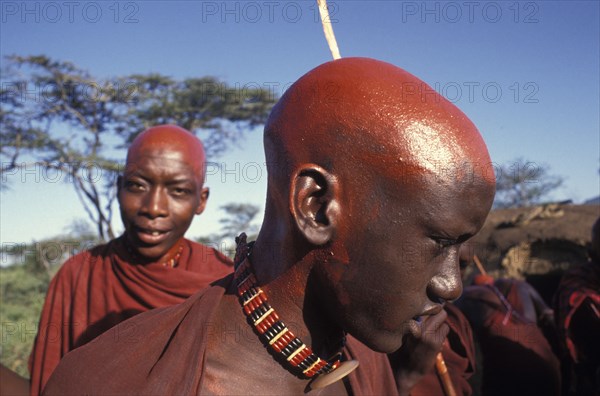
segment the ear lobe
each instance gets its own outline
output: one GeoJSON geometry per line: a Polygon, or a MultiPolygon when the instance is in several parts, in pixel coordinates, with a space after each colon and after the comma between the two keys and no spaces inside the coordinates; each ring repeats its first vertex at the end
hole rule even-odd
{"type": "Polygon", "coordinates": [[[205,187],[201,190],[199,203],[195,211],[195,215],[200,215],[205,209],[206,205],[209,195],[209,187],[205,187]]]}
{"type": "Polygon", "coordinates": [[[333,238],[339,220],[338,183],[335,177],[322,168],[316,165],[306,165],[294,173],[291,181],[290,208],[298,229],[311,244],[322,245],[328,242],[333,238]]]}

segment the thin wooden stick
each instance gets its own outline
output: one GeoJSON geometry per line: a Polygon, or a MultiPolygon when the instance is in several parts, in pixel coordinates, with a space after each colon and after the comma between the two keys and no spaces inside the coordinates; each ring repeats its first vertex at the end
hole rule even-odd
{"type": "Polygon", "coordinates": [[[318,6],[323,28],[326,40],[334,60],[341,58],[340,52],[337,43],[333,30],[329,13],[326,0],[317,0],[317,4],[318,6]]]}
{"type": "Polygon", "coordinates": [[[436,356],[436,360],[435,367],[436,365],[436,370],[440,378],[444,392],[446,396],[455,396],[457,395],[453,384],[451,379],[445,362],[443,356],[440,351],[436,356]]]}
{"type": "Polygon", "coordinates": [[[482,264],[477,255],[475,255],[474,254],[473,259],[481,274],[486,275],[487,275],[487,273],[485,269],[482,264]]]}

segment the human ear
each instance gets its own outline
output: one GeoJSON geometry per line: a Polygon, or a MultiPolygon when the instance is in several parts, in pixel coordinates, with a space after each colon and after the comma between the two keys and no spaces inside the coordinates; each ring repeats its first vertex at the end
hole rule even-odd
{"type": "Polygon", "coordinates": [[[206,205],[209,195],[209,188],[207,187],[203,187],[200,193],[200,196],[199,203],[195,211],[195,215],[200,215],[205,209],[206,205]]]}
{"type": "Polygon", "coordinates": [[[319,166],[310,164],[303,166],[295,172],[291,180],[290,197],[290,208],[298,230],[303,234],[307,241],[314,245],[322,245],[330,241],[334,235],[339,219],[339,188],[337,179],[331,174],[319,166]]]}

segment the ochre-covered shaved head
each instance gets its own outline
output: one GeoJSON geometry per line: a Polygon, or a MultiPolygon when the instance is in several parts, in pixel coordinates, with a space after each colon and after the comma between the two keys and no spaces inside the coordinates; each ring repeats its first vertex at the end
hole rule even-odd
{"type": "Polygon", "coordinates": [[[200,140],[190,132],[180,127],[173,125],[159,125],[148,129],[139,134],[134,140],[129,148],[127,155],[127,164],[131,164],[134,159],[142,155],[146,155],[151,152],[155,155],[158,153],[177,153],[181,160],[189,164],[199,176],[200,186],[204,183],[206,160],[204,148],[200,140]]]}
{"type": "Polygon", "coordinates": [[[357,167],[375,166],[384,174],[396,178],[400,170],[407,176],[428,173],[445,177],[452,173],[454,177],[473,177],[472,172],[493,184],[494,177],[487,148],[475,126],[459,109],[413,75],[391,64],[367,58],[344,58],[321,65],[300,78],[284,95],[272,112],[265,129],[265,146],[268,163],[273,165],[275,174],[286,169],[288,177],[298,163],[311,162],[327,167],[353,164],[357,167]]]}
{"type": "Polygon", "coordinates": [[[311,289],[297,292],[307,300],[314,298],[324,313],[319,320],[331,320],[374,350],[387,353],[398,350],[407,331],[418,335],[421,317],[439,313],[442,302],[459,298],[462,288],[459,266],[459,247],[482,227],[493,201],[495,181],[486,145],[473,123],[456,107],[416,77],[393,65],[367,58],[345,58],[324,64],[307,73],[291,86],[274,108],[265,127],[264,143],[269,177],[265,218],[256,246],[271,244],[286,263],[311,263],[311,289]]]}
{"type": "Polygon", "coordinates": [[[166,261],[173,258],[182,240],[194,217],[201,214],[205,207],[209,193],[208,188],[203,186],[205,173],[205,154],[202,142],[191,133],[175,125],[160,125],[146,130],[137,136],[128,150],[126,165],[123,174],[119,179],[118,197],[127,243],[145,262],[166,261]]]}

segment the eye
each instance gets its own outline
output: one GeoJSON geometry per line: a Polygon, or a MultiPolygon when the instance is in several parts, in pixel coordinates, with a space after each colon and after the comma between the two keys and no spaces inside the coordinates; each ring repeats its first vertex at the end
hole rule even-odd
{"type": "Polygon", "coordinates": [[[442,238],[432,238],[438,245],[445,248],[449,247],[458,243],[458,241],[454,239],[442,238]]]}
{"type": "Polygon", "coordinates": [[[189,189],[180,187],[177,187],[172,189],[172,194],[177,197],[183,197],[191,194],[193,192],[189,189]]]}
{"type": "Polygon", "coordinates": [[[438,237],[435,236],[430,238],[441,248],[445,248],[461,243],[457,240],[448,238],[438,237]]]}
{"type": "Polygon", "coordinates": [[[125,189],[130,192],[136,193],[137,192],[143,192],[145,188],[142,184],[135,181],[129,180],[127,180],[124,185],[125,189]]]}
{"type": "Polygon", "coordinates": [[[470,234],[464,234],[455,239],[447,237],[437,236],[431,236],[430,238],[436,243],[439,248],[447,248],[455,245],[459,245],[463,243],[472,237],[472,235],[470,234]]]}

